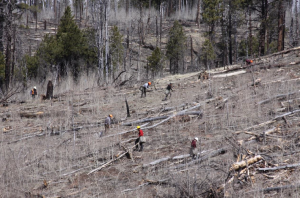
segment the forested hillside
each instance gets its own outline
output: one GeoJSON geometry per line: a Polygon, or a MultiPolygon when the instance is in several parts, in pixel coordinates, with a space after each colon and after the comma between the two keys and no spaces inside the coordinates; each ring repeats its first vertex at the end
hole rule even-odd
{"type": "Polygon", "coordinates": [[[188,1],[182,0],[104,0],[98,1],[86,0],[66,1],[50,0],[36,1],[32,0],[26,1],[2,0],[0,6],[0,84],[2,97],[15,87],[19,87],[23,91],[33,84],[41,84],[40,90],[51,79],[56,87],[70,77],[75,84],[80,82],[79,78],[89,79],[89,85],[97,86],[110,84],[119,85],[125,82],[152,79],[162,76],[165,71],[174,74],[225,66],[241,62],[247,58],[255,58],[289,48],[298,46],[299,23],[298,18],[298,1],[269,0],[192,0],[188,1]]]}

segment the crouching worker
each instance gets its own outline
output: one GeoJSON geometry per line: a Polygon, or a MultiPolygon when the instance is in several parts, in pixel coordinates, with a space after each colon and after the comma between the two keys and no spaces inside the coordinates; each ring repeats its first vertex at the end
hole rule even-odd
{"type": "Polygon", "coordinates": [[[148,89],[150,87],[151,83],[152,82],[147,82],[149,83],[146,83],[140,87],[141,93],[141,98],[142,98],[144,94],[146,98],[146,89],[148,89]]]}
{"type": "Polygon", "coordinates": [[[31,94],[32,98],[36,98],[35,97],[37,94],[37,90],[35,85],[31,91],[31,94]]]}
{"type": "Polygon", "coordinates": [[[198,139],[197,137],[196,137],[192,140],[191,145],[190,154],[194,160],[195,158],[196,160],[198,153],[197,145],[198,139]]]}
{"type": "Polygon", "coordinates": [[[113,118],[112,114],[111,114],[107,116],[105,120],[105,134],[107,134],[108,133],[111,126],[112,118],[113,118]]]}
{"type": "Polygon", "coordinates": [[[245,60],[247,65],[251,65],[249,64],[253,63],[253,60],[249,59],[247,59],[245,60]]]}
{"type": "Polygon", "coordinates": [[[145,141],[145,139],[142,129],[140,129],[140,126],[137,126],[138,134],[139,137],[137,138],[135,142],[136,148],[135,150],[138,150],[138,147],[140,147],[139,151],[141,152],[143,149],[143,144],[145,141]]]}

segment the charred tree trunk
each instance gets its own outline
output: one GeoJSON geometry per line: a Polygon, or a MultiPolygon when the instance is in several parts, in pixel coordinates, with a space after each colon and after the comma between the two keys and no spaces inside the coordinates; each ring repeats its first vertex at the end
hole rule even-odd
{"type": "Polygon", "coordinates": [[[140,39],[141,45],[144,45],[145,43],[144,38],[145,40],[144,36],[145,38],[144,34],[144,30],[143,17],[143,7],[141,2],[140,5],[140,23],[139,21],[140,27],[140,39]]]}
{"type": "Polygon", "coordinates": [[[251,19],[252,21],[251,16],[251,11],[250,7],[248,7],[249,11],[249,36],[248,40],[249,38],[248,47],[249,45],[248,49],[249,47],[248,53],[251,57],[252,55],[252,23],[251,19]]]}
{"type": "Polygon", "coordinates": [[[5,28],[6,42],[6,53],[5,60],[6,58],[5,67],[5,86],[7,92],[10,85],[11,71],[12,56],[11,58],[12,51],[11,47],[12,37],[12,18],[13,18],[12,14],[13,6],[11,2],[7,3],[7,14],[5,22],[6,26],[5,28]]]}
{"type": "MultiPolygon", "coordinates": [[[[107,0],[105,4],[105,61],[106,77],[106,84],[108,84],[109,76],[109,70],[108,72],[109,68],[109,42],[108,25],[108,18],[110,6],[109,3],[110,5],[110,0],[107,0]]],[[[112,71],[111,72],[112,74],[112,71]]]]}
{"type": "Polygon", "coordinates": [[[193,58],[194,60],[193,55],[193,50],[194,52],[193,47],[193,41],[191,36],[190,35],[191,49],[191,53],[190,51],[191,55],[191,67],[195,66],[194,65],[194,63],[193,58]]]}
{"type": "Polygon", "coordinates": [[[259,56],[263,56],[265,52],[265,45],[266,31],[267,27],[266,25],[268,14],[268,0],[262,0],[261,9],[261,17],[262,15],[260,31],[259,48],[259,56]]]}
{"type": "Polygon", "coordinates": [[[232,46],[232,21],[231,2],[229,5],[229,16],[227,17],[229,17],[228,21],[229,19],[228,24],[229,22],[228,27],[228,34],[229,50],[229,63],[231,66],[232,62],[232,55],[233,57],[232,49],[233,51],[232,46]]]}
{"type": "Polygon", "coordinates": [[[295,11],[295,23],[296,27],[295,28],[295,32],[294,36],[295,36],[294,42],[294,46],[298,46],[299,40],[298,41],[299,37],[299,28],[298,13],[298,0],[296,0],[295,11]]]}
{"type": "Polygon", "coordinates": [[[284,38],[285,28],[285,24],[284,20],[285,12],[283,7],[283,3],[282,0],[279,1],[278,10],[278,43],[277,50],[280,51],[284,50],[284,38]]]}
{"type": "Polygon", "coordinates": [[[130,0],[126,0],[125,10],[126,12],[126,16],[128,16],[129,10],[129,8],[130,0]]]}
{"type": "Polygon", "coordinates": [[[160,11],[160,28],[159,32],[160,36],[159,34],[160,38],[160,41],[159,45],[161,48],[161,44],[162,32],[162,11],[160,11]]]}
{"type": "Polygon", "coordinates": [[[14,72],[15,64],[15,60],[16,44],[16,27],[14,24],[13,31],[13,42],[12,57],[12,62],[11,69],[10,82],[13,82],[14,72]]]}
{"type": "Polygon", "coordinates": [[[125,100],[127,113],[127,117],[131,117],[128,103],[126,97],[125,100]]]}
{"type": "Polygon", "coordinates": [[[2,54],[4,50],[3,41],[3,37],[4,17],[3,8],[4,7],[0,6],[0,51],[2,54]]]}
{"type": "Polygon", "coordinates": [[[47,87],[46,98],[46,99],[50,99],[53,98],[53,86],[52,81],[48,81],[47,87]]]}
{"type": "Polygon", "coordinates": [[[200,27],[200,12],[201,0],[198,0],[197,5],[196,21],[196,22],[198,26],[199,29],[200,27]]]}
{"type": "Polygon", "coordinates": [[[156,15],[156,47],[158,47],[159,38],[158,37],[158,20],[156,15]]]}

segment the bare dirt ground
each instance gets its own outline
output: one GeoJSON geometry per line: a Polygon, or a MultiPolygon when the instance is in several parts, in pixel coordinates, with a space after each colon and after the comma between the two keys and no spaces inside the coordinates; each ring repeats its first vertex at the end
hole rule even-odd
{"type": "Polygon", "coordinates": [[[140,98],[139,84],[130,86],[88,89],[82,92],[55,93],[58,97],[50,101],[32,100],[21,103],[17,100],[0,107],[1,124],[0,173],[0,197],[160,197],[299,197],[300,174],[298,166],[300,156],[299,119],[300,92],[299,88],[300,76],[299,57],[295,51],[284,55],[256,61],[253,67],[244,68],[245,72],[237,73],[233,71],[221,76],[225,71],[221,69],[209,71],[209,79],[199,81],[197,72],[184,75],[170,76],[155,81],[146,98],[140,98]],[[137,136],[136,125],[141,125],[147,138],[143,152],[131,151],[137,136]],[[197,136],[200,140],[198,160],[194,160],[188,155],[191,140],[197,136]],[[104,119],[109,114],[114,114],[114,123],[110,131],[100,137],[100,133],[104,131],[104,119]],[[171,99],[163,102],[165,88],[168,82],[173,82],[174,88],[171,99]],[[148,118],[160,117],[165,115],[164,119],[124,126],[124,124],[148,118]],[[191,115],[176,116],[177,112],[190,112],[200,111],[202,115],[191,115]],[[125,97],[129,104],[131,116],[127,118],[125,97]],[[263,170],[276,167],[277,169],[263,170]]]}

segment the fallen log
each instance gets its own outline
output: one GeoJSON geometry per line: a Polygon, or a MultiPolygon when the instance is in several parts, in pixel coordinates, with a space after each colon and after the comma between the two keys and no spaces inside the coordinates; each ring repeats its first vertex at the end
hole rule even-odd
{"type": "Polygon", "coordinates": [[[168,156],[167,157],[160,159],[154,161],[148,164],[143,164],[143,168],[154,165],[158,164],[162,162],[168,161],[168,160],[172,158],[168,156]]]}
{"type": "Polygon", "coordinates": [[[261,160],[262,159],[264,159],[259,155],[256,156],[251,158],[243,161],[234,163],[230,169],[231,170],[238,170],[238,169],[246,167],[246,166],[257,162],[261,160]]]}
{"type": "Polygon", "coordinates": [[[90,174],[100,170],[105,167],[109,165],[113,162],[121,158],[127,154],[128,152],[129,151],[122,153],[120,156],[105,163],[99,167],[90,171],[87,175],[91,175],[90,174]]]}
{"type": "Polygon", "coordinates": [[[188,104],[182,104],[182,105],[175,107],[166,107],[161,110],[161,112],[164,112],[173,110],[177,109],[176,110],[183,107],[188,106],[188,104]]]}
{"type": "Polygon", "coordinates": [[[158,123],[154,125],[147,127],[143,128],[146,129],[153,128],[173,118],[174,117],[181,115],[184,115],[185,112],[198,108],[202,105],[199,104],[195,106],[188,109],[182,111],[178,113],[168,117],[169,118],[165,119],[158,123]]]}
{"type": "MultiPolygon", "coordinates": [[[[161,116],[157,117],[147,118],[140,120],[135,121],[128,123],[121,124],[124,126],[130,126],[135,125],[139,123],[150,122],[158,120],[165,119],[169,118],[171,116],[161,116]]],[[[191,112],[184,112],[176,114],[176,116],[189,115],[197,115],[199,116],[203,113],[200,111],[193,111],[191,112]]]]}
{"type": "MultiPolygon", "coordinates": [[[[182,159],[191,157],[191,155],[189,154],[186,154],[182,155],[171,157],[168,156],[154,161],[148,164],[144,164],[143,167],[147,167],[149,166],[158,164],[165,161],[172,160],[180,160],[182,159]]],[[[202,152],[197,154],[199,157],[199,155],[207,152],[211,150],[207,150],[206,151],[202,151],[202,152]]]]}
{"type": "Polygon", "coordinates": [[[28,118],[32,118],[43,117],[44,116],[44,112],[20,112],[20,114],[19,114],[21,118],[25,117],[28,118]]]}
{"type": "Polygon", "coordinates": [[[100,170],[105,167],[109,165],[113,162],[121,158],[126,155],[128,155],[129,151],[138,145],[140,143],[135,144],[133,147],[132,147],[128,149],[116,158],[109,161],[105,163],[99,167],[90,171],[87,175],[91,174],[92,173],[100,170]]]}
{"type": "Polygon", "coordinates": [[[156,181],[146,179],[145,181],[147,181],[147,182],[140,185],[135,188],[130,189],[126,189],[121,192],[126,192],[133,191],[139,189],[139,188],[144,186],[147,185],[153,184],[155,185],[168,184],[168,182],[165,182],[169,180],[169,179],[170,178],[156,181]]]}
{"type": "Polygon", "coordinates": [[[257,129],[265,126],[269,124],[275,123],[277,121],[275,120],[270,120],[256,125],[251,126],[243,130],[246,131],[257,129]]]}
{"type": "Polygon", "coordinates": [[[287,98],[288,97],[291,95],[293,95],[299,92],[293,92],[291,93],[277,95],[273,97],[259,102],[258,105],[265,104],[275,99],[279,99],[278,100],[287,98]]]}
{"type": "Polygon", "coordinates": [[[278,120],[286,116],[300,112],[300,109],[286,113],[282,115],[277,116],[272,120],[278,120]]]}
{"type": "Polygon", "coordinates": [[[191,162],[185,164],[181,164],[176,166],[170,167],[170,169],[176,169],[189,166],[194,164],[201,163],[206,160],[208,160],[208,159],[219,155],[224,154],[228,151],[226,150],[228,149],[223,148],[219,149],[208,154],[199,158],[199,159],[191,161],[191,162]]]}
{"type": "Polygon", "coordinates": [[[279,191],[287,189],[298,188],[300,187],[300,185],[286,185],[284,186],[271,187],[255,190],[254,190],[246,192],[244,193],[250,193],[257,192],[257,191],[266,193],[268,192],[275,191],[279,191]]]}
{"type": "Polygon", "coordinates": [[[291,164],[283,166],[274,167],[266,168],[257,168],[258,171],[274,171],[282,169],[291,168],[295,168],[300,166],[300,163],[296,164],[291,164]]]}

